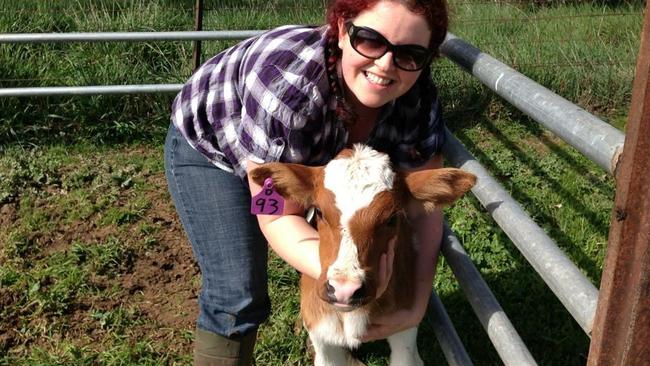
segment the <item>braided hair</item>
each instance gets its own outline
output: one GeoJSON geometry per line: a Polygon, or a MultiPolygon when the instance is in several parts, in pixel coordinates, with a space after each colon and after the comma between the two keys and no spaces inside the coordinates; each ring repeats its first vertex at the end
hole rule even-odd
{"type": "Polygon", "coordinates": [[[431,69],[429,64],[426,67],[422,69],[421,73],[415,85],[418,89],[415,97],[418,98],[419,104],[416,120],[423,123],[429,120],[433,102],[437,99],[437,91],[431,77],[431,69]]]}
{"type": "Polygon", "coordinates": [[[338,45],[338,41],[336,36],[333,36],[331,30],[328,33],[328,40],[325,52],[327,73],[328,80],[331,92],[336,100],[335,118],[342,122],[346,128],[350,127],[355,124],[357,118],[351,106],[344,96],[341,83],[338,76],[337,65],[338,61],[341,56],[342,52],[338,45]]]}

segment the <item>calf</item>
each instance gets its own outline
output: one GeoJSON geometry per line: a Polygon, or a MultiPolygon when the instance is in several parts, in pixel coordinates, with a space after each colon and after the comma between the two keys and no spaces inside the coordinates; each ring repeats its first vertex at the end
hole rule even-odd
{"type": "MultiPolygon", "coordinates": [[[[392,169],[388,156],[363,145],[355,145],[352,150],[345,150],[325,166],[317,167],[279,163],[267,163],[251,172],[252,179],[261,185],[270,176],[277,192],[303,206],[315,208],[320,241],[319,252],[322,271],[318,280],[303,275],[301,279],[301,315],[314,347],[316,366],[354,364],[348,349],[358,348],[360,340],[374,316],[412,307],[414,301],[415,281],[416,242],[406,214],[407,203],[414,201],[420,203],[425,212],[431,212],[434,208],[450,204],[472,187],[475,182],[475,176],[457,169],[446,168],[405,173],[397,172],[392,169]],[[385,291],[378,295],[379,265],[382,255],[394,247],[393,271],[385,291]]],[[[417,350],[416,340],[417,326],[393,335],[387,338],[391,348],[390,365],[423,365],[417,350]]]]}

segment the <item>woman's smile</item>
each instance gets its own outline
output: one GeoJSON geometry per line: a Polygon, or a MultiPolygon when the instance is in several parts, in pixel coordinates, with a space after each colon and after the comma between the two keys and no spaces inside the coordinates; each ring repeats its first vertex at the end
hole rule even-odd
{"type": "Polygon", "coordinates": [[[340,66],[348,101],[358,112],[367,108],[376,109],[398,98],[409,90],[416,82],[422,70],[409,71],[396,67],[393,53],[390,49],[375,58],[365,56],[354,48],[351,43],[350,24],[361,29],[367,29],[365,35],[356,34],[357,47],[361,47],[362,51],[372,52],[371,44],[375,39],[363,38],[359,37],[368,37],[375,32],[392,45],[396,46],[415,45],[424,48],[428,47],[431,35],[431,31],[425,18],[421,15],[412,12],[404,5],[399,2],[385,1],[379,1],[369,8],[361,12],[353,19],[339,19],[339,37],[338,44],[342,51],[340,66]],[[385,21],[391,19],[390,23],[385,21]]]}
{"type": "Polygon", "coordinates": [[[383,77],[369,71],[364,71],[364,74],[366,78],[371,84],[383,87],[386,87],[390,85],[390,84],[394,81],[386,77],[383,77]]]}

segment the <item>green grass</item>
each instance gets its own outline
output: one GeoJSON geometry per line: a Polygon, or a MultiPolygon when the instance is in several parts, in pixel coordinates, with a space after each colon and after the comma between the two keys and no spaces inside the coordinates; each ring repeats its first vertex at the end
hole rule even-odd
{"type": "MultiPolygon", "coordinates": [[[[80,97],[2,98],[0,106],[0,365],[190,365],[195,294],[201,282],[165,187],[161,147],[168,121],[172,94],[80,97]]],[[[444,58],[432,70],[444,103],[447,125],[596,285],[600,283],[615,182],[597,166],[503,101],[444,58]]],[[[642,1],[592,2],[461,1],[451,1],[452,24],[451,31],[573,102],[624,130],[641,27],[642,1]]],[[[450,223],[537,361],[545,365],[584,365],[590,341],[477,200],[469,195],[445,212],[450,223]]],[[[160,83],[181,83],[191,74],[191,44],[187,42],[0,45],[0,87],[160,83]]],[[[115,31],[192,30],[194,1],[153,0],[31,1],[0,1],[0,32],[115,31]]],[[[297,273],[273,255],[269,264],[269,290],[273,305],[272,316],[261,328],[255,356],[259,365],[309,364],[305,349],[306,333],[298,325],[297,273]]],[[[264,29],[287,23],[322,23],[322,0],[234,1],[207,1],[204,29],[264,29]]],[[[476,366],[501,362],[443,258],[434,284],[476,366]]],[[[427,320],[421,325],[420,350],[427,364],[445,364],[427,320]]],[[[387,347],[383,342],[363,346],[358,353],[369,365],[386,365],[387,347]]],[[[233,42],[204,42],[205,58],[233,42]]]]}

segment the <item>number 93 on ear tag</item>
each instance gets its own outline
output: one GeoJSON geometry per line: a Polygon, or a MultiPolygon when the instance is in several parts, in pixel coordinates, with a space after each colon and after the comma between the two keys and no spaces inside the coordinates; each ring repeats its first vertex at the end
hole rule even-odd
{"type": "Polygon", "coordinates": [[[284,199],[274,188],[272,178],[268,177],[264,182],[263,189],[259,193],[252,197],[251,206],[251,213],[255,215],[279,215],[283,214],[284,203],[284,199]]]}

